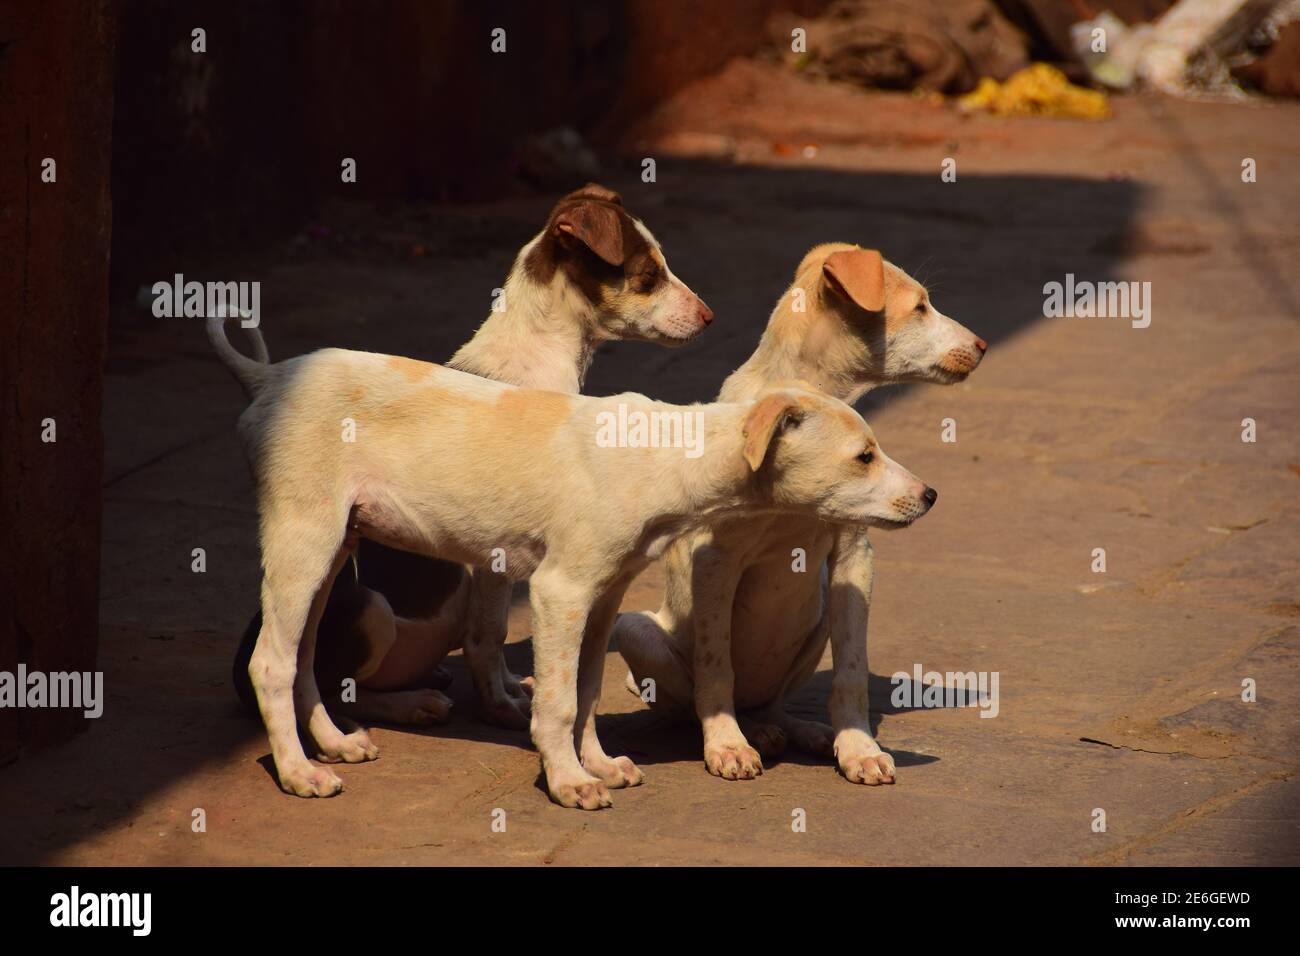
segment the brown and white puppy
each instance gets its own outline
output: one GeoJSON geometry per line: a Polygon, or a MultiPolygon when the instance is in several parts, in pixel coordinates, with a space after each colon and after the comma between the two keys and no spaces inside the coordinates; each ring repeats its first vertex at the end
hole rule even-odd
{"type": "Polygon", "coordinates": [[[296,730],[304,725],[325,760],[362,762],[378,754],[365,730],[342,734],[322,704],[313,671],[316,630],[332,581],[362,536],[397,548],[483,567],[502,557],[508,580],[531,578],[536,684],[531,726],[553,800],[590,810],[609,805],[608,788],[638,785],[643,776],[628,758],[607,756],[596,735],[595,716],[610,628],[626,586],[664,546],[700,522],[745,512],[786,512],[823,522],[903,524],[928,511],[934,492],[883,454],[866,424],[849,406],[822,394],[791,386],[765,391],[755,401],[675,407],[633,394],[597,398],[521,389],[435,365],[382,355],[329,349],[273,365],[258,365],[243,378],[255,398],[240,418],[238,430],[256,483],[260,521],[263,623],[250,664],[250,676],[269,736],[281,788],[299,796],[329,796],[343,788],[339,776],[308,761],[296,730]],[[666,423],[673,441],[601,440],[610,422],[637,420],[666,423]],[[340,441],[339,422],[355,422],[355,441],[340,441]],[[699,441],[682,442],[687,427],[699,441]]]}
{"type": "MultiPolygon", "coordinates": [[[[863,529],[830,527],[813,520],[766,516],[722,521],[669,547],[665,561],[666,591],[660,611],[620,615],[616,624],[617,645],[630,667],[630,689],[639,694],[654,681],[654,706],[695,714],[703,725],[705,765],[711,773],[730,779],[749,779],[762,773],[762,761],[751,740],[773,755],[789,744],[816,755],[833,756],[849,781],[872,784],[894,780],[894,761],[878,747],[869,730],[866,629],[872,582],[872,550],[863,529]],[[829,639],[833,654],[831,726],[793,718],[784,711],[783,697],[812,677],[829,639]],[[797,547],[807,556],[806,573],[792,572],[791,555],[797,547]],[[745,710],[748,736],[735,715],[745,710]]],[[[754,355],[723,384],[720,401],[748,400],[780,380],[796,378],[850,404],[874,386],[898,382],[952,383],[963,380],[979,365],[987,343],[934,307],[925,288],[874,251],[840,242],[815,246],[800,263],[794,281],[775,308],[754,355]]]]}
{"type": "MultiPolygon", "coordinates": [[[[650,230],[624,208],[618,193],[591,183],[558,201],[542,230],[520,250],[503,288],[500,306],[451,360],[451,367],[512,384],[569,393],[578,393],[596,348],[603,340],[628,339],[674,347],[692,339],[712,320],[712,312],[671,270],[650,230]]],[[[449,652],[463,645],[487,720],[520,729],[528,727],[528,698],[518,679],[506,670],[501,655],[510,597],[510,580],[487,569],[470,574],[463,565],[391,549],[366,541],[336,582],[320,621],[316,673],[332,709],[341,716],[403,724],[427,723],[447,718],[452,702],[436,688],[445,676],[437,667],[449,652]],[[341,699],[345,679],[356,682],[341,699]]],[[[260,613],[250,622],[233,665],[234,684],[247,707],[257,708],[247,670],[261,622],[260,613]]],[[[212,341],[228,364],[244,362],[230,346],[219,323],[212,341]]],[[[254,335],[263,360],[266,346],[254,335]]]]}

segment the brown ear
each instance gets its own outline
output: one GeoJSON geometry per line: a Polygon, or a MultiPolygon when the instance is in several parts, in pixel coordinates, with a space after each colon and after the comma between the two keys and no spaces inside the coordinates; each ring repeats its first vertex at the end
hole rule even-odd
{"type": "Polygon", "coordinates": [[[621,215],[626,215],[611,205],[595,201],[581,201],[559,212],[555,219],[553,227],[561,234],[571,236],[581,242],[606,263],[616,266],[622,265],[625,260],[621,215]]]}
{"type": "Polygon", "coordinates": [[[618,205],[622,205],[621,195],[596,183],[588,183],[583,187],[566,196],[565,200],[591,199],[608,202],[618,205]]]}
{"type": "Polygon", "coordinates": [[[861,308],[874,312],[884,309],[884,281],[883,260],[878,250],[854,249],[836,252],[827,257],[823,265],[823,274],[834,287],[861,308]]]}
{"type": "Polygon", "coordinates": [[[797,397],[787,392],[775,392],[768,394],[757,401],[746,416],[743,428],[744,443],[743,454],[752,471],[757,471],[765,459],[773,437],[779,430],[802,419],[797,397]]]}

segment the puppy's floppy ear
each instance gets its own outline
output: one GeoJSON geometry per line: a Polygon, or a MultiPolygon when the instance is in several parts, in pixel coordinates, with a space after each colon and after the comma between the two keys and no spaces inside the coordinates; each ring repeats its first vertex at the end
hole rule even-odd
{"type": "Polygon", "coordinates": [[[854,249],[835,252],[828,256],[823,264],[823,274],[829,284],[860,307],[868,311],[879,311],[884,308],[885,298],[883,260],[878,250],[854,249]]]}
{"type": "Polygon", "coordinates": [[[743,450],[744,456],[752,471],[756,471],[761,467],[774,436],[787,427],[797,426],[803,416],[797,397],[788,392],[770,392],[755,402],[745,419],[743,427],[744,445],[743,450]]]}
{"type": "Polygon", "coordinates": [[[555,216],[553,229],[563,238],[570,237],[584,244],[601,259],[610,265],[621,266],[626,258],[623,241],[621,216],[626,215],[612,205],[598,201],[580,201],[562,210],[555,216]]]}

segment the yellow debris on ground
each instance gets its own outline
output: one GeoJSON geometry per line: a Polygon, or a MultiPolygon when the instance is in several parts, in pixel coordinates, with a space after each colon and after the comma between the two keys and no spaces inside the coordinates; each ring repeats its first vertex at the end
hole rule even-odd
{"type": "Polygon", "coordinates": [[[1039,115],[1093,119],[1102,119],[1111,115],[1107,94],[1072,85],[1061,71],[1046,63],[1036,63],[1015,73],[1001,84],[990,78],[981,79],[976,89],[958,99],[958,106],[965,111],[986,111],[999,115],[1039,115]]]}

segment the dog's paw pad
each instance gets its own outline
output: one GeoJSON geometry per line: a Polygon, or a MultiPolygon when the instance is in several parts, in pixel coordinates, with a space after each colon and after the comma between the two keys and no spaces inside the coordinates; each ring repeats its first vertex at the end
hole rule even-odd
{"type": "Polygon", "coordinates": [[[339,738],[337,743],[327,748],[323,746],[317,758],[323,762],[338,763],[360,763],[378,759],[379,749],[371,740],[367,732],[362,729],[339,738]]]}
{"type": "Polygon", "coordinates": [[[788,737],[791,747],[798,751],[816,756],[834,756],[835,731],[828,725],[811,721],[801,721],[790,728],[788,737]]]}
{"type": "Polygon", "coordinates": [[[503,684],[506,696],[510,698],[512,702],[518,703],[522,701],[527,702],[531,701],[535,686],[535,679],[531,676],[521,677],[507,671],[503,676],[503,684]]]}
{"type": "Polygon", "coordinates": [[[509,729],[525,731],[529,729],[531,709],[531,702],[527,697],[518,699],[504,698],[497,701],[484,703],[483,718],[488,723],[509,729]]]}
{"type": "Polygon", "coordinates": [[[891,784],[895,782],[895,767],[893,759],[889,754],[881,753],[862,757],[856,757],[841,761],[840,768],[844,775],[850,782],[871,785],[891,784]]]}
{"type": "Polygon", "coordinates": [[[449,719],[453,706],[451,698],[437,689],[422,689],[403,693],[404,699],[401,703],[400,723],[419,725],[444,722],[449,719]]]}
{"type": "Polygon", "coordinates": [[[759,752],[749,745],[735,745],[737,746],[708,748],[705,752],[706,767],[711,774],[730,780],[753,779],[763,773],[763,765],[759,752]]]}
{"type": "Polygon", "coordinates": [[[346,735],[345,740],[346,748],[343,758],[345,762],[358,763],[378,759],[380,752],[378,746],[374,744],[367,732],[362,730],[346,735]]]}
{"type": "Polygon", "coordinates": [[[774,724],[762,724],[745,728],[745,735],[763,758],[774,758],[783,754],[787,746],[787,737],[782,728],[774,724]]]}
{"type": "Polygon", "coordinates": [[[578,808],[586,810],[599,810],[613,805],[606,785],[597,778],[580,779],[572,783],[558,782],[551,784],[549,788],[552,798],[562,806],[569,808],[578,808]]]}
{"type": "Polygon", "coordinates": [[[305,768],[285,773],[280,778],[281,787],[286,792],[303,798],[322,797],[330,797],[343,791],[343,781],[329,769],[308,764],[305,768]]]}
{"type": "Polygon", "coordinates": [[[609,788],[614,789],[638,786],[644,781],[644,774],[626,755],[612,758],[583,762],[584,769],[598,778],[609,788]]]}

